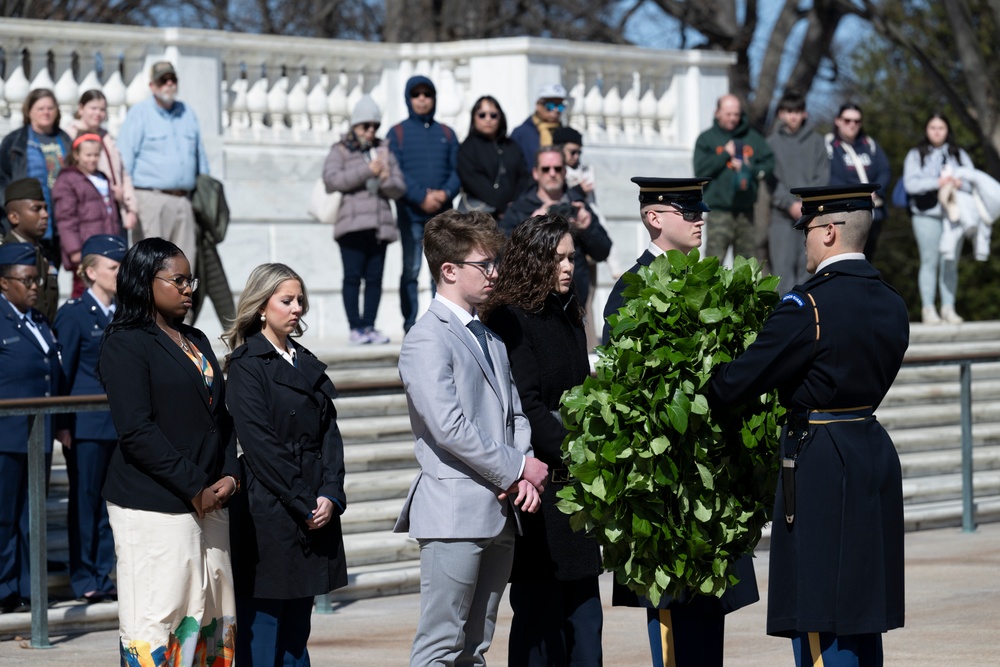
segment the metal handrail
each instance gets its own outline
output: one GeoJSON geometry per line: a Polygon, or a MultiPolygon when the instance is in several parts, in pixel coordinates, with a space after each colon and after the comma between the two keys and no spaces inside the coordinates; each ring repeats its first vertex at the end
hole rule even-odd
{"type": "MultiPolygon", "coordinates": [[[[28,458],[29,559],[31,595],[31,648],[50,648],[48,624],[47,534],[44,423],[42,416],[83,412],[108,411],[108,400],[105,394],[87,395],[6,399],[0,400],[0,416],[27,416],[29,421],[28,458]]],[[[396,390],[401,388],[401,382],[397,379],[391,381],[343,382],[337,386],[340,391],[346,393],[396,390]]]]}
{"type": "Polygon", "coordinates": [[[968,533],[975,532],[976,528],[974,513],[973,462],[972,412],[971,406],[972,398],[972,380],[971,365],[975,363],[1000,362],[1000,352],[980,352],[965,354],[919,354],[904,358],[903,366],[934,366],[959,365],[960,397],[962,506],[962,531],[968,533]]]}

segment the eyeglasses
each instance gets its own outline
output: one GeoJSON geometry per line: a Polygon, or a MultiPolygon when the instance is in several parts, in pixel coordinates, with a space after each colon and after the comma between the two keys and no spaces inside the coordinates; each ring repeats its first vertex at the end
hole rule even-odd
{"type": "Polygon", "coordinates": [[[410,96],[413,100],[422,96],[429,99],[434,99],[435,95],[434,93],[426,90],[421,89],[411,91],[410,96]]]}
{"type": "Polygon", "coordinates": [[[844,118],[842,117],[838,119],[843,123],[851,125],[855,124],[859,125],[863,122],[861,118],[844,118]]]}
{"type": "Polygon", "coordinates": [[[565,168],[564,166],[542,166],[538,169],[543,173],[548,173],[553,172],[558,174],[563,172],[565,168]]]}
{"type": "Polygon", "coordinates": [[[157,80],[157,86],[163,86],[169,83],[178,84],[178,79],[173,75],[165,75],[157,80]]]}
{"type": "Polygon", "coordinates": [[[199,278],[195,277],[179,276],[172,278],[163,278],[159,276],[154,276],[158,279],[174,286],[178,291],[182,291],[190,287],[191,291],[195,291],[199,284],[199,278]]]}
{"type": "Polygon", "coordinates": [[[660,214],[671,213],[678,215],[686,222],[695,222],[703,219],[703,213],[700,211],[692,211],[673,208],[672,209],[662,210],[651,209],[652,212],[660,214]]]}
{"type": "Polygon", "coordinates": [[[372,130],[377,131],[380,127],[380,123],[373,123],[368,122],[364,123],[360,123],[359,126],[362,130],[366,132],[372,130]]]}
{"type": "Polygon", "coordinates": [[[14,281],[20,282],[26,289],[30,289],[34,286],[39,288],[43,282],[43,278],[39,276],[19,278],[14,276],[7,275],[1,277],[14,281]]]}
{"type": "Polygon", "coordinates": [[[838,225],[845,225],[847,221],[837,221],[833,222],[811,226],[807,226],[803,228],[804,235],[808,236],[809,232],[814,229],[821,228],[838,225]]]}
{"type": "Polygon", "coordinates": [[[494,271],[498,269],[498,261],[494,259],[493,260],[473,261],[454,261],[453,264],[460,265],[469,265],[477,267],[486,276],[491,275],[494,271]]]}
{"type": "Polygon", "coordinates": [[[497,119],[500,115],[496,112],[477,112],[477,118],[482,119],[490,118],[491,119],[497,119]]]}
{"type": "Polygon", "coordinates": [[[544,102],[544,108],[548,111],[557,111],[561,113],[565,111],[565,103],[548,102],[544,102]]]}

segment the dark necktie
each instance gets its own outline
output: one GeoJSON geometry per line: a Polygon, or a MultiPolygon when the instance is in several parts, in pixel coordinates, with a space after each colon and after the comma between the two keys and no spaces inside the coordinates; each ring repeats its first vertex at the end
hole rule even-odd
{"type": "Polygon", "coordinates": [[[487,336],[485,327],[480,320],[475,319],[469,322],[467,326],[476,338],[485,356],[487,362],[491,370],[495,373],[495,371],[488,347],[487,336]]]}

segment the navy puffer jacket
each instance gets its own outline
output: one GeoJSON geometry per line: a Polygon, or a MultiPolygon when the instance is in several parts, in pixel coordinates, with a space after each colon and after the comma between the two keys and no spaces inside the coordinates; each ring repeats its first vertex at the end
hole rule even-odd
{"type": "Polygon", "coordinates": [[[459,192],[460,182],[457,172],[457,155],[459,145],[454,130],[434,120],[434,109],[429,114],[417,115],[412,108],[410,91],[417,86],[424,85],[436,93],[436,88],[429,78],[422,76],[413,76],[407,82],[405,89],[405,99],[410,117],[395,126],[388,133],[388,143],[399,164],[406,182],[406,193],[398,201],[397,216],[417,222],[423,222],[432,217],[420,209],[428,189],[441,189],[447,193],[448,201],[443,210],[451,208],[451,201],[459,192]]]}

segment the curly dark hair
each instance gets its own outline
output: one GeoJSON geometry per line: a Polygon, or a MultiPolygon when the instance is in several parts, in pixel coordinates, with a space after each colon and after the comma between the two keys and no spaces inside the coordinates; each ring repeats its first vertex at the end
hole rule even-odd
{"type": "MultiPolygon", "coordinates": [[[[502,305],[516,306],[527,312],[536,313],[541,311],[547,298],[553,291],[553,281],[558,265],[556,250],[559,243],[566,234],[573,235],[573,226],[561,215],[542,215],[532,217],[516,227],[504,248],[500,271],[492,293],[486,303],[479,308],[480,317],[486,321],[494,309],[502,305]]],[[[583,312],[575,298],[565,310],[574,324],[582,323],[583,312]]],[[[574,294],[571,286],[570,295],[574,294]]]]}

